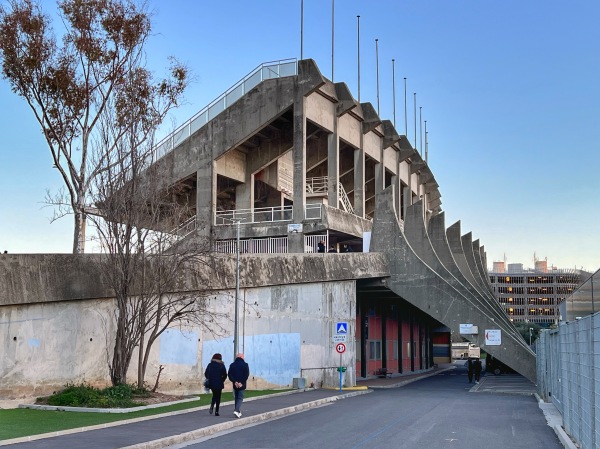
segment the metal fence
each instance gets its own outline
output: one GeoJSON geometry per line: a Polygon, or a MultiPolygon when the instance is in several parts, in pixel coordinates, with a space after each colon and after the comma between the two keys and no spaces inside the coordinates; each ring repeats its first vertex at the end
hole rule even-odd
{"type": "Polygon", "coordinates": [[[600,354],[596,354],[595,342],[600,340],[600,312],[562,325],[557,329],[542,332],[536,344],[538,392],[547,401],[552,401],[562,415],[565,431],[584,449],[594,449],[600,447],[600,411],[596,414],[596,408],[600,406],[600,354]]]}

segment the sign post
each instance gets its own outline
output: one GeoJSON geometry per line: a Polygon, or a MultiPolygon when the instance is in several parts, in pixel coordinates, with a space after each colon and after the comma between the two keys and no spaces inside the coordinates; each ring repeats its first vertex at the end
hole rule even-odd
{"type": "Polygon", "coordinates": [[[339,366],[337,369],[339,373],[339,391],[342,392],[343,380],[343,374],[346,370],[346,368],[342,366],[342,354],[346,351],[346,346],[345,344],[347,340],[348,326],[348,322],[337,322],[335,326],[335,335],[333,335],[333,343],[336,344],[336,350],[340,355],[340,361],[339,366]]]}
{"type": "Polygon", "coordinates": [[[342,365],[342,355],[345,351],[347,346],[343,343],[338,343],[336,346],[336,350],[340,355],[340,361],[338,369],[339,373],[339,389],[340,393],[342,391],[343,379],[343,374],[346,370],[342,365]]]}

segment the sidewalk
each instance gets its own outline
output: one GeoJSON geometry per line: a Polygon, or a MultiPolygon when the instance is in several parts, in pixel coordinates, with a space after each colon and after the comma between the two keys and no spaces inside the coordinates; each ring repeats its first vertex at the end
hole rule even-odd
{"type": "Polygon", "coordinates": [[[396,374],[388,378],[378,378],[358,379],[356,387],[344,388],[341,392],[337,389],[301,390],[273,395],[246,399],[242,408],[243,416],[238,420],[233,414],[233,402],[222,403],[219,417],[208,414],[208,406],[176,412],[100,425],[92,428],[78,428],[53,433],[0,441],[0,446],[11,445],[20,449],[49,449],[104,448],[157,449],[189,441],[234,428],[273,419],[315,407],[325,406],[332,402],[361,394],[368,394],[371,388],[389,388],[401,386],[455,368],[450,364],[427,371],[405,375],[396,374]]]}
{"type": "Polygon", "coordinates": [[[93,428],[78,428],[53,433],[0,441],[0,446],[10,445],[19,449],[42,448],[48,449],[111,448],[146,449],[158,449],[196,439],[237,427],[269,420],[305,410],[312,407],[321,407],[338,400],[371,392],[366,389],[347,391],[322,389],[318,390],[301,390],[262,397],[250,398],[244,401],[242,408],[243,415],[240,420],[233,415],[233,401],[221,403],[220,416],[210,415],[207,406],[176,412],[100,425],[93,428]]]}
{"type": "Polygon", "coordinates": [[[395,373],[390,377],[358,378],[357,381],[357,386],[361,386],[371,388],[391,388],[400,387],[421,379],[437,375],[443,372],[450,371],[456,369],[455,365],[448,363],[446,364],[441,364],[435,365],[433,369],[407,374],[401,374],[395,373]]]}

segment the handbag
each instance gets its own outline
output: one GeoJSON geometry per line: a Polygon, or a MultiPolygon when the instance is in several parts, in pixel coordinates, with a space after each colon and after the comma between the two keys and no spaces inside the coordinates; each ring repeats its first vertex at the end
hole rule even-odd
{"type": "Polygon", "coordinates": [[[206,389],[210,389],[210,383],[208,378],[206,378],[203,383],[203,384],[206,389]]]}

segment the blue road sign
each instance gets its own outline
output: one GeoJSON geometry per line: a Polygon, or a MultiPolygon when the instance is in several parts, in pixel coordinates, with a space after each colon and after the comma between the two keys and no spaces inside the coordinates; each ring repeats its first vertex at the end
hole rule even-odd
{"type": "Polygon", "coordinates": [[[347,334],[348,330],[348,323],[346,322],[337,322],[336,325],[336,334],[347,334]]]}

